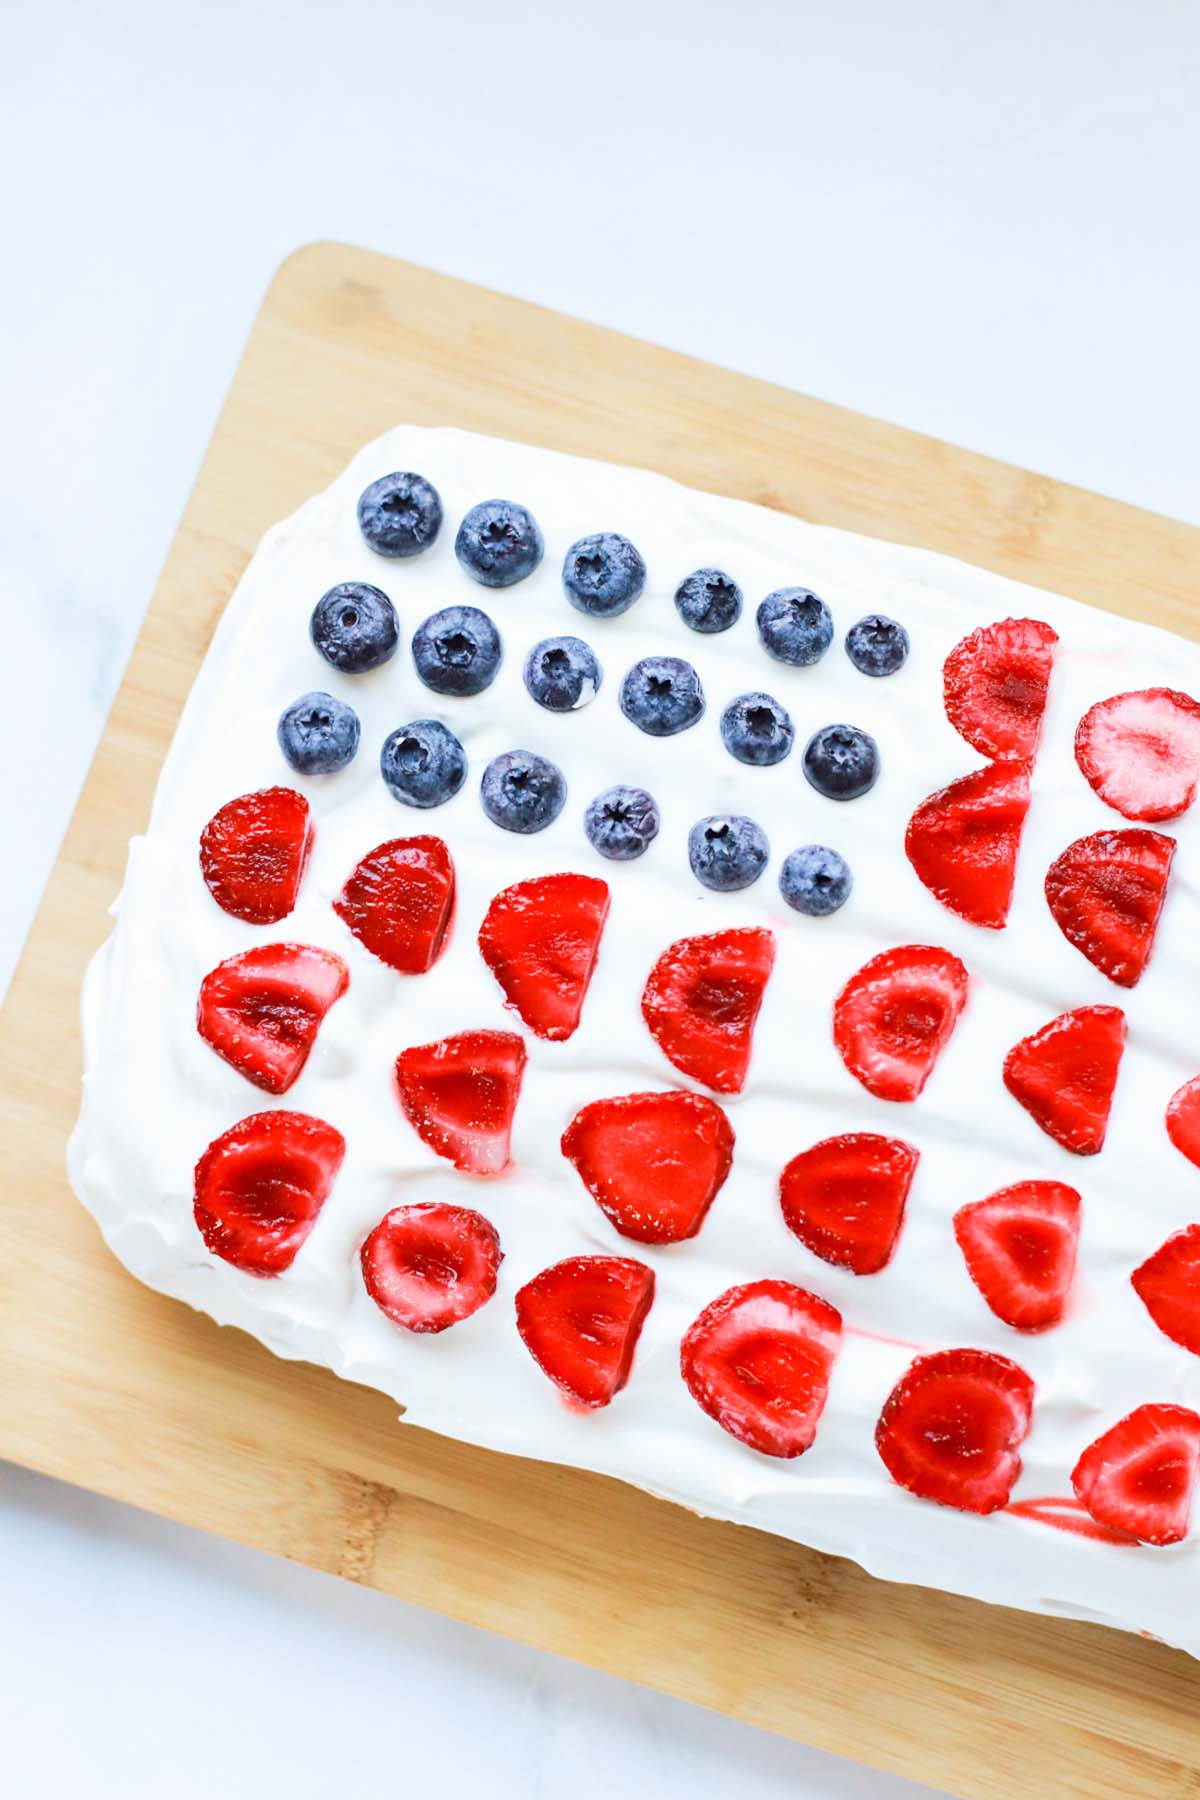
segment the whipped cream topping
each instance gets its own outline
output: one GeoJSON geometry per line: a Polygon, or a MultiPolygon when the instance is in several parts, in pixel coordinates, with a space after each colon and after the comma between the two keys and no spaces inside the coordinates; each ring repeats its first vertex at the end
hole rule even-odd
{"type": "Polygon", "coordinates": [[[601,1471],[693,1508],[852,1558],[878,1576],[1147,1631],[1200,1655],[1200,1530],[1171,1550],[1104,1544],[1010,1512],[979,1518],[916,1499],[893,1484],[873,1448],[879,1407],[917,1350],[972,1345],[1010,1355],[1036,1380],[1037,1402],[1014,1502],[1067,1494],[1078,1453],[1127,1410],[1152,1399],[1200,1407],[1200,1362],[1159,1333],[1129,1285],[1129,1272],[1170,1233],[1200,1216],[1200,1177],[1167,1142],[1165,1103],[1200,1066],[1200,817],[1162,827],[1180,840],[1152,963],[1136,990],[1119,991],[1067,943],[1048,912],[1041,885],[1051,859],[1082,833],[1123,823],[1091,793],[1071,754],[1075,723],[1096,699],[1149,684],[1200,690],[1200,647],[937,555],[851,536],[634,471],[453,431],[400,427],[362,451],[335,484],[265,536],[220,623],[166,758],[147,834],[133,841],[113,934],[92,964],[84,990],[85,1099],[68,1158],[73,1186],[130,1272],[269,1346],[390,1394],[410,1422],[490,1448],[601,1471]],[[584,1102],[641,1089],[687,1086],[646,1032],[638,1004],[649,968],[674,938],[737,925],[769,926],[778,942],[744,1094],[722,1100],[736,1134],[734,1167],[695,1241],[661,1248],[629,1244],[611,1227],[558,1148],[563,1129],[584,1102]],[[488,1180],[457,1173],[422,1143],[400,1113],[391,1076],[399,1049],[473,1027],[521,1028],[477,952],[475,935],[491,896],[512,880],[571,868],[605,877],[613,904],[580,1028],[565,1045],[532,1039],[508,1173],[488,1180]],[[941,662],[965,632],[1008,615],[1045,619],[1060,639],[1008,929],[992,933],[954,918],[919,884],[903,853],[906,820],[922,797],[981,763],[946,721],[941,701],[941,662]],[[781,1462],[742,1447],[699,1410],[680,1380],[679,1338],[701,1309],[728,1285],[770,1275],[792,1280],[835,1303],[847,1325],[814,1447],[781,1462]],[[208,1254],[192,1221],[192,1167],[210,1141],[244,1115],[277,1105],[326,1118],[346,1136],[346,1162],[292,1269],[257,1280],[208,1254]],[[514,1330],[513,1293],[546,1264],[576,1253],[635,1254],[654,1268],[658,1286],[627,1388],[597,1413],[573,1412],[533,1362],[514,1330]],[[332,948],[350,967],[350,991],[329,1013],[300,1081],[274,1101],[211,1053],[194,1028],[202,976],[232,952],[283,938],[332,948]],[[842,1065],[831,1039],[831,1005],[848,975],[885,946],[938,943],[960,955],[973,977],[966,1012],[919,1101],[905,1106],[872,1099],[842,1065]],[[967,1275],[950,1223],[960,1205],[1031,1176],[1067,1180],[1084,1196],[1079,1272],[1067,1321],[1039,1337],[1014,1332],[993,1317],[967,1275]],[[881,1274],[859,1278],[813,1257],[784,1227],[776,1184],[786,1161],[819,1138],[862,1129],[902,1137],[921,1152],[897,1253],[881,1274]],[[438,1199],[478,1207],[498,1228],[505,1256],[494,1300],[445,1334],[418,1338],[391,1325],[362,1287],[357,1248],[392,1205],[438,1199]],[[1120,1004],[1130,1031],[1103,1153],[1077,1159],[1050,1140],[1003,1088],[1000,1069],[1009,1046],[1069,1006],[1120,1004]],[[458,871],[458,911],[449,948],[428,975],[404,979],[365,952],[330,906],[360,855],[388,838],[432,831],[447,839],[458,871]],[[308,795],[318,835],[297,908],[281,925],[254,928],[219,911],[198,873],[197,840],[210,814],[231,797],[277,783],[308,795]],[[489,611],[504,638],[504,661],[493,687],[471,700],[441,700],[417,681],[407,643],[422,618],[457,600],[489,611]],[[319,595],[343,580],[373,581],[397,604],[404,640],[392,662],[361,678],[338,675],[311,648],[307,620],[319,595]],[[470,505],[497,494],[526,504],[542,525],[547,553],[535,575],[505,590],[481,589],[456,564],[453,533],[470,505]],[[471,772],[453,801],[429,813],[398,806],[379,777],[378,747],[398,724],[440,718],[463,740],[471,772]],[[397,468],[422,472],[441,492],[446,522],[433,549],[407,562],[377,557],[359,535],[355,501],[368,482],[397,468]],[[548,755],[565,771],[569,800],[555,824],[532,838],[499,831],[481,812],[478,780],[492,755],[518,746],[548,755]],[[609,528],[632,538],[649,568],[643,598],[616,620],[584,618],[564,598],[560,563],[577,537],[609,528]],[[359,756],[336,776],[299,778],[278,752],[274,724],[286,704],[313,687],[343,696],[363,719],[359,756]],[[631,662],[654,653],[687,657],[701,674],[708,710],[695,728],[655,741],[620,716],[617,688],[631,662]],[[741,894],[708,893],[689,873],[686,834],[699,816],[749,813],[771,839],[767,874],[741,894]],[[754,605],[774,587],[806,584],[831,605],[837,636],[819,665],[793,670],[769,659],[755,635],[754,605]],[[841,806],[804,781],[799,754],[812,731],[833,721],[861,725],[879,741],[883,773],[869,795],[841,806]],[[535,641],[562,632],[584,637],[604,668],[596,700],[569,714],[546,713],[525,692],[520,668],[535,641]],[[582,830],[587,801],[614,782],[648,786],[661,806],[662,830],[645,856],[624,866],[599,858],[582,830]],[[784,704],[796,725],[796,749],[775,768],[746,768],[721,747],[718,718],[730,698],[763,688],[784,704]],[[798,917],[779,898],[783,856],[813,840],[839,849],[855,872],[852,900],[831,919],[798,917]],[[744,588],[746,608],[734,629],[710,638],[686,630],[671,600],[680,579],[698,566],[719,566],[744,588]],[[853,668],[840,643],[851,623],[874,610],[904,622],[913,650],[899,674],[873,681],[853,668]]]}

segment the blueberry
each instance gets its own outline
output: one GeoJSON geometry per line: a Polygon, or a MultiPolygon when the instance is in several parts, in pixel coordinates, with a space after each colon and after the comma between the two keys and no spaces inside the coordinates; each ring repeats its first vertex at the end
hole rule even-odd
{"type": "Polygon", "coordinates": [[[910,643],[908,633],[902,625],[885,615],[871,614],[858,621],[848,632],[845,641],[847,655],[858,670],[871,677],[884,677],[895,673],[904,663],[909,653],[910,643]]]}
{"type": "Polygon", "coordinates": [[[586,834],[593,847],[602,855],[612,860],[627,861],[641,856],[660,831],[660,816],[656,802],[646,790],[636,787],[617,785],[606,790],[590,802],[584,820],[586,834]]]}
{"type": "Polygon", "coordinates": [[[679,615],[692,630],[707,634],[719,633],[729,629],[737,620],[742,610],[743,596],[740,587],[721,571],[714,568],[701,568],[685,578],[676,591],[674,598],[679,615]]]}
{"type": "Polygon", "coordinates": [[[522,834],[536,833],[550,825],[562,810],[566,797],[566,785],[561,771],[549,760],[527,750],[516,750],[496,756],[485,768],[481,785],[481,802],[488,818],[503,829],[522,834]]]}
{"type": "Polygon", "coordinates": [[[501,636],[489,616],[475,607],[454,605],[432,615],[417,628],[412,641],[412,653],[418,676],[427,687],[443,696],[468,697],[480,693],[491,684],[501,664],[501,636]]]}
{"type": "Polygon", "coordinates": [[[459,791],[466,776],[467,764],[463,748],[457,737],[439,721],[426,719],[412,722],[393,731],[384,742],[380,755],[380,769],[385,784],[395,799],[410,806],[425,808],[441,805],[459,791]]]}
{"type": "Polygon", "coordinates": [[[436,489],[420,475],[410,472],[396,472],[381,477],[369,485],[360,496],[357,509],[360,528],[368,545],[379,554],[395,558],[408,558],[419,554],[433,544],[440,530],[443,516],[441,501],[436,489]]]}
{"type": "Polygon", "coordinates": [[[705,887],[721,892],[737,891],[752,885],[760,877],[769,857],[769,844],[765,833],[757,823],[744,815],[710,816],[697,822],[689,832],[688,855],[692,872],[705,887]]]}
{"type": "Polygon", "coordinates": [[[651,656],[637,663],[628,671],[621,685],[619,701],[622,712],[636,726],[650,735],[660,737],[672,735],[689,727],[702,716],[705,706],[703,691],[696,670],[684,660],[668,656],[651,656]]]}
{"type": "Polygon", "coordinates": [[[281,751],[292,768],[302,774],[330,773],[345,767],[357,753],[360,737],[360,722],[354,710],[344,702],[323,691],[313,691],[303,695],[283,712],[278,722],[277,737],[281,751]]]}
{"type": "Polygon", "coordinates": [[[638,598],[645,586],[646,570],[642,556],[628,539],[617,533],[603,532],[581,538],[570,547],[564,559],[562,577],[568,599],[580,611],[596,617],[613,617],[625,612],[638,598]]]}
{"type": "Polygon", "coordinates": [[[812,844],[794,850],[786,857],[780,872],[780,889],[785,902],[796,911],[815,917],[824,917],[836,912],[849,897],[853,883],[850,868],[838,853],[824,846],[812,844]]]}
{"type": "Polygon", "coordinates": [[[851,800],[864,794],[875,784],[879,771],[879,757],[876,742],[868,733],[852,725],[834,724],[822,728],[809,740],[803,755],[804,773],[810,784],[824,796],[840,801],[851,800]]]}
{"type": "Polygon", "coordinates": [[[833,639],[833,622],[828,606],[815,594],[805,588],[791,587],[777,590],[767,596],[757,608],[756,620],[759,637],[768,653],[779,661],[798,667],[810,666],[821,659],[833,639]]]}
{"type": "Polygon", "coordinates": [[[488,587],[507,587],[531,574],[541,561],[544,547],[541,529],[525,507],[502,499],[483,501],[471,508],[460,525],[455,542],[455,552],[461,567],[475,580],[488,587]]]}
{"type": "Polygon", "coordinates": [[[577,710],[594,698],[601,684],[602,672],[596,656],[587,644],[572,635],[546,638],[535,645],[526,658],[523,673],[526,689],[537,703],[552,711],[577,710]]]}
{"type": "Polygon", "coordinates": [[[726,749],[740,762],[756,766],[770,766],[783,760],[790,753],[794,740],[794,727],[786,710],[770,695],[760,692],[741,695],[729,703],[722,716],[720,730],[726,749]]]}
{"type": "Polygon", "coordinates": [[[329,589],[316,604],[310,622],[310,633],[313,644],[326,661],[344,673],[359,674],[375,668],[392,658],[399,640],[399,628],[396,612],[389,598],[379,589],[366,583],[346,582],[329,589]]]}

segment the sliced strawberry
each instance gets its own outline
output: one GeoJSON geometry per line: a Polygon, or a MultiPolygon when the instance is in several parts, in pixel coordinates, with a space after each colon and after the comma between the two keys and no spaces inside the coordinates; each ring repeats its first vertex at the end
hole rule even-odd
{"type": "Polygon", "coordinates": [[[1155,1324],[1164,1335],[1190,1352],[1200,1356],[1200,1224],[1191,1224],[1171,1236],[1132,1273],[1131,1282],[1155,1324]]]}
{"type": "Polygon", "coordinates": [[[213,1141],[201,1157],[195,1168],[194,1218],[207,1247],[215,1255],[250,1274],[266,1277],[287,1271],[311,1231],[340,1168],[346,1146],[342,1134],[322,1120],[302,1113],[280,1110],[249,1115],[213,1141]]]}
{"type": "Polygon", "coordinates": [[[945,907],[972,923],[997,930],[1005,925],[1012,898],[1019,843],[1030,800],[1029,763],[997,762],[966,775],[928,797],[913,813],[906,830],[905,851],[919,879],[945,907]]]}
{"type": "Polygon", "coordinates": [[[695,1236],[731,1167],[734,1133],[724,1113],[714,1101],[688,1092],[638,1093],[596,1101],[580,1109],[560,1140],[563,1153],[574,1165],[590,1193],[621,1235],[645,1243],[673,1243],[695,1236]]]}
{"type": "Polygon", "coordinates": [[[736,1440],[763,1454],[783,1458],[797,1457],[811,1445],[827,1398],[830,1373],[840,1345],[842,1315],[826,1301],[784,1280],[766,1279],[730,1288],[701,1312],[683,1337],[680,1356],[682,1378],[699,1406],[736,1440]]]}
{"type": "Polygon", "coordinates": [[[740,1093],[748,1071],[754,1028],[774,961],[776,940],[769,930],[751,928],[730,930],[678,940],[659,957],[647,980],[642,997],[642,1013],[649,1030],[666,1057],[682,1073],[721,1093],[740,1093]]]}
{"type": "Polygon", "coordinates": [[[944,705],[950,723],[979,753],[996,760],[1031,760],[1036,753],[1058,635],[1045,623],[1030,619],[1008,619],[974,630],[951,651],[944,665],[944,705]]]}
{"type": "Polygon", "coordinates": [[[455,894],[455,870],[446,843],[434,835],[387,841],[362,857],[332,906],[356,938],[373,954],[390,967],[406,975],[427,972],[443,951],[453,913],[455,894]]]}
{"type": "Polygon", "coordinates": [[[906,1202],[920,1154],[904,1141],[869,1133],[853,1133],[827,1138],[797,1155],[785,1167],[779,1185],[785,1224],[813,1253],[828,1262],[862,1275],[877,1273],[890,1262],[903,1221],[906,1202]]]}
{"type": "Polygon", "coordinates": [[[536,1036],[553,1041],[567,1040],[577,1029],[610,905],[609,885],[598,877],[564,872],[523,881],[505,889],[493,898],[478,934],[479,949],[511,1006],[536,1036]]]}
{"type": "Polygon", "coordinates": [[[914,1101],[921,1093],[964,1008],[970,979],[962,962],[949,952],[932,946],[910,945],[879,953],[850,978],[834,1003],[834,1041],[848,1070],[876,1097],[896,1101],[914,1101]]]}
{"type": "Polygon", "coordinates": [[[1018,1365],[1000,1354],[959,1347],[918,1357],[889,1394],[876,1427],[876,1447],[893,1480],[917,1496],[965,1511],[986,1514],[1004,1507],[1021,1469],[1019,1448],[1029,1429],[1035,1389],[1032,1379],[1018,1365]]]}
{"type": "Polygon", "coordinates": [[[526,1060],[525,1044],[517,1034],[495,1030],[474,1030],[403,1050],[395,1063],[400,1106],[424,1143],[460,1170],[483,1175],[496,1174],[509,1165],[511,1130],[526,1060]]]}
{"type": "Polygon", "coordinates": [[[442,1203],[419,1203],[392,1209],[368,1236],[361,1249],[363,1278],[370,1297],[393,1322],[415,1333],[438,1333],[476,1312],[494,1295],[502,1254],[496,1228],[476,1210],[442,1203]]]}
{"type": "Polygon", "coordinates": [[[317,947],[291,943],[278,943],[250,949],[224,960],[205,977],[200,988],[196,1029],[215,1052],[258,1086],[276,1095],[288,1091],[304,1068],[323,1018],[348,987],[348,972],[340,957],[317,947]]]}
{"type": "Polygon", "coordinates": [[[1094,705],[1082,718],[1075,735],[1075,757],[1083,774],[1100,799],[1129,820],[1155,822],[1177,818],[1192,804],[1200,775],[1200,705],[1190,695],[1163,687],[1119,694],[1094,705]]]}
{"type": "Polygon", "coordinates": [[[1125,1042],[1125,1015],[1118,1007],[1092,1006],[1065,1012],[1014,1046],[1005,1059],[1003,1076],[1006,1087],[1050,1137],[1077,1155],[1096,1155],[1104,1144],[1115,1084],[1125,1042]]]}
{"type": "Polygon", "coordinates": [[[307,801],[294,790],[278,787],[243,795],[222,806],[206,825],[200,838],[200,864],[203,877],[216,903],[226,912],[255,925],[279,922],[293,910],[312,847],[314,833],[307,801]]]}
{"type": "Polygon", "coordinates": [[[586,1409],[607,1405],[628,1380],[639,1335],[654,1297],[654,1274],[647,1266],[633,1259],[601,1256],[576,1256],[545,1269],[519,1290],[516,1299],[517,1327],[525,1345],[542,1370],[572,1400],[586,1409]]]}
{"type": "Polygon", "coordinates": [[[1166,1110],[1165,1120],[1168,1137],[1177,1150],[1196,1166],[1200,1167],[1200,1076],[1196,1076],[1183,1084],[1172,1097],[1166,1110]]]}
{"type": "Polygon", "coordinates": [[[1079,1193],[1065,1183],[1043,1179],[1019,1182],[961,1208],[954,1216],[955,1234],[970,1275],[992,1312],[1011,1327],[1027,1331],[1041,1331],[1061,1322],[1075,1272],[1081,1205],[1079,1193]]]}
{"type": "Polygon", "coordinates": [[[1163,1546],[1183,1541],[1189,1530],[1192,1499],[1200,1466],[1200,1415],[1187,1407],[1166,1403],[1147,1403],[1135,1409],[1084,1449],[1070,1477],[1075,1494],[1097,1522],[1127,1532],[1145,1544],[1163,1546]]]}
{"type": "Polygon", "coordinates": [[[1100,831],[1075,841],[1052,863],[1045,880],[1045,893],[1052,915],[1069,942],[1118,986],[1135,986],[1150,958],[1176,842],[1162,833],[1140,829],[1100,831]]]}

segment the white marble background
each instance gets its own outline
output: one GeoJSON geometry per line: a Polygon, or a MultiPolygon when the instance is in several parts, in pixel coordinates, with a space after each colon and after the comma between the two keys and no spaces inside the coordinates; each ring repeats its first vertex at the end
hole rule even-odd
{"type": "MultiPolygon", "coordinates": [[[[1200,17],[1190,0],[1012,0],[1002,9],[947,0],[748,0],[721,10],[685,0],[566,0],[545,9],[478,0],[174,3],[64,0],[5,8],[0,55],[0,747],[0,991],[6,984],[258,299],[281,257],[315,236],[354,240],[628,330],[1199,523],[1200,17]]],[[[0,1691],[6,1791],[15,1800],[287,1795],[305,1800],[397,1789],[510,1798],[688,1795],[689,1800],[893,1800],[923,1791],[324,1578],[0,1467],[0,1691]]]]}

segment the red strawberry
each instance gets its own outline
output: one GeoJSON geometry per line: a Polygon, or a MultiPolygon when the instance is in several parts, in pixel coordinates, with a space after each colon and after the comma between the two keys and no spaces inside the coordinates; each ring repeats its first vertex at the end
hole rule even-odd
{"type": "Polygon", "coordinates": [[[944,705],[950,723],[979,753],[996,760],[1032,760],[1037,748],[1058,635],[1046,624],[1032,619],[1008,619],[974,630],[951,651],[944,665],[944,705]]]}
{"type": "Polygon", "coordinates": [[[425,973],[442,953],[453,913],[455,894],[455,871],[446,843],[434,835],[387,841],[362,857],[332,906],[356,938],[372,953],[394,970],[407,974],[425,973]]]}
{"type": "Polygon", "coordinates": [[[1155,1324],[1164,1335],[1190,1352],[1200,1355],[1200,1224],[1191,1224],[1171,1236],[1132,1273],[1131,1282],[1155,1324]]]}
{"type": "Polygon", "coordinates": [[[604,1213],[623,1236],[646,1243],[672,1243],[695,1236],[730,1169],[735,1135],[726,1117],[715,1101],[688,1092],[636,1093],[584,1105],[563,1134],[561,1148],[604,1213]]]}
{"type": "Polygon", "coordinates": [[[1200,1462],[1200,1415],[1186,1407],[1167,1403],[1147,1403],[1135,1409],[1083,1450],[1070,1478],[1077,1497],[1097,1522],[1127,1532],[1145,1544],[1161,1546],[1183,1541],[1189,1529],[1192,1498],[1200,1462]]]}
{"type": "Polygon", "coordinates": [[[477,937],[481,954],[504,991],[507,1002],[536,1036],[556,1042],[570,1038],[578,1026],[609,909],[610,895],[607,883],[597,877],[564,872],[518,882],[494,896],[477,937]]]}
{"type": "Polygon", "coordinates": [[[918,1151],[903,1141],[870,1133],[854,1133],[828,1138],[795,1156],[785,1167],[780,1181],[780,1197],[786,1225],[813,1253],[828,1262],[862,1275],[877,1273],[890,1262],[903,1221],[906,1202],[919,1158],[918,1151]]]}
{"type": "Polygon", "coordinates": [[[258,1086],[276,1095],[288,1091],[303,1070],[325,1014],[348,987],[348,971],[340,958],[324,949],[292,943],[278,943],[250,949],[225,960],[204,977],[200,990],[197,1015],[198,1033],[218,1054],[258,1086]]]}
{"type": "Polygon", "coordinates": [[[1006,1087],[1050,1137],[1077,1155],[1097,1154],[1104,1144],[1115,1084],[1125,1042],[1125,1015],[1118,1007],[1092,1006],[1065,1012],[1013,1047],[1005,1059],[1003,1076],[1006,1087]]]}
{"type": "Polygon", "coordinates": [[[640,1332],[654,1297],[654,1272],[634,1259],[601,1256],[574,1256],[547,1268],[520,1289],[516,1297],[517,1328],[527,1348],[545,1374],[579,1405],[590,1409],[608,1404],[627,1382],[640,1332]]]}
{"type": "Polygon", "coordinates": [[[293,910],[315,836],[306,799],[291,789],[277,787],[241,796],[221,807],[204,828],[200,841],[200,869],[214,901],[228,913],[253,924],[277,923],[293,910]]]}
{"type": "Polygon", "coordinates": [[[1070,1186],[1053,1180],[1027,1180],[1007,1187],[960,1209],[954,1217],[954,1231],[971,1277],[992,1312],[1005,1323],[1019,1330],[1039,1331],[1060,1323],[1075,1272],[1081,1205],[1080,1195],[1070,1186]]]}
{"type": "Polygon", "coordinates": [[[1161,687],[1121,694],[1097,703],[1085,714],[1076,731],[1075,752],[1078,765],[1095,792],[1108,805],[1128,819],[1153,822],[1176,818],[1192,804],[1200,774],[1200,705],[1188,694],[1161,687]]]}
{"type": "Polygon", "coordinates": [[[875,1440],[878,1453],[895,1482],[920,1497],[970,1512],[986,1514],[1004,1507],[1022,1467],[1018,1449],[1029,1429],[1034,1395],[1034,1381],[1016,1364],[1002,1355],[977,1349],[955,1348],[917,1357],[890,1393],[879,1416],[875,1440]]]}
{"type": "Polygon", "coordinates": [[[646,982],[642,998],[642,1013],[650,1032],[669,1061],[684,1074],[721,1093],[740,1093],[748,1070],[755,1025],[776,952],[772,932],[748,927],[677,940],[659,957],[646,982]]]}
{"type": "Polygon", "coordinates": [[[460,1170],[483,1175],[497,1174],[509,1165],[511,1130],[526,1060],[525,1044],[517,1034],[494,1030],[474,1030],[401,1051],[395,1068],[401,1106],[422,1141],[460,1170]]]}
{"type": "Polygon", "coordinates": [[[1167,1133],[1172,1144],[1193,1164],[1200,1167],[1200,1075],[1187,1080],[1175,1093],[1167,1106],[1165,1118],[1167,1133]]]}
{"type": "Polygon", "coordinates": [[[946,908],[974,924],[999,930],[1005,925],[1011,903],[1019,844],[1030,798],[1028,763],[1000,761],[970,773],[928,797],[911,816],[905,838],[906,854],[919,879],[946,908]]]}
{"type": "Polygon", "coordinates": [[[476,1312],[494,1293],[502,1254],[496,1228],[476,1210],[441,1203],[419,1203],[392,1209],[368,1236],[360,1251],[364,1282],[372,1299],[391,1320],[412,1332],[437,1333],[476,1312]]]}
{"type": "Polygon", "coordinates": [[[1052,864],[1045,879],[1045,893],[1052,915],[1069,942],[1118,986],[1135,986],[1150,958],[1176,842],[1160,833],[1139,828],[1098,832],[1073,842],[1052,864]]]}
{"type": "Polygon", "coordinates": [[[276,1276],[289,1268],[312,1229],[341,1166],[345,1148],[343,1135],[322,1120],[300,1113],[280,1110],[247,1116],[212,1142],[199,1160],[195,1168],[194,1217],[210,1252],[251,1275],[276,1276]]]}
{"type": "Polygon", "coordinates": [[[765,1455],[786,1458],[798,1456],[812,1444],[827,1397],[830,1373],[840,1345],[842,1318],[830,1303],[784,1280],[769,1279],[730,1288],[703,1310],[681,1340],[681,1376],[700,1407],[738,1441],[765,1455]]]}
{"type": "Polygon", "coordinates": [[[856,972],[844,986],[834,1005],[834,1041],[848,1070],[876,1097],[897,1101],[914,1101],[921,1093],[961,1014],[966,1001],[969,977],[960,959],[940,948],[911,944],[878,954],[856,972]]]}

